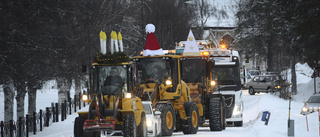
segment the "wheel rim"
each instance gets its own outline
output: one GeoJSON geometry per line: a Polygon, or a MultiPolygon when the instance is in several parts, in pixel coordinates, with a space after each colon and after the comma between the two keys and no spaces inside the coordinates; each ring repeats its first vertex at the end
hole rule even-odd
{"type": "Polygon", "coordinates": [[[196,111],[194,110],[192,113],[192,123],[193,127],[195,127],[196,128],[198,124],[198,119],[196,111]]]}
{"type": "Polygon", "coordinates": [[[253,92],[253,88],[249,88],[251,89],[249,91],[251,95],[253,92]]]}
{"type": "Polygon", "coordinates": [[[169,130],[170,129],[171,129],[173,125],[173,116],[171,112],[169,110],[166,115],[166,124],[169,130]]]}

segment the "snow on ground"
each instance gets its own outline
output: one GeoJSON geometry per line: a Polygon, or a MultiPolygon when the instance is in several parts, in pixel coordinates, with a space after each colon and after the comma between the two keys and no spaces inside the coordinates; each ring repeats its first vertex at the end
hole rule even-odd
{"type": "MultiPolygon", "coordinates": [[[[303,83],[308,83],[311,79],[312,73],[313,75],[314,70],[312,68],[311,69],[307,63],[301,64],[299,63],[295,65],[296,69],[297,81],[298,84],[303,83]]],[[[280,75],[283,75],[284,79],[287,79],[290,84],[291,82],[291,69],[289,69],[280,73],[282,74],[280,75]]]]}
{"type": "MultiPolygon", "coordinates": [[[[244,108],[244,123],[243,127],[227,127],[226,130],[219,132],[211,132],[208,127],[201,127],[196,135],[185,135],[181,132],[176,132],[171,136],[176,137],[182,137],[186,136],[199,137],[205,137],[211,135],[222,137],[267,137],[273,136],[274,137],[286,137],[288,128],[287,129],[287,124],[289,112],[289,101],[278,98],[277,95],[269,94],[257,94],[253,96],[248,94],[247,90],[243,90],[244,108]],[[261,120],[261,114],[263,111],[267,111],[271,112],[269,123],[267,126],[261,120]]],[[[300,137],[312,137],[319,136],[319,132],[318,113],[315,113],[308,115],[309,129],[308,133],[306,125],[306,120],[305,116],[300,115],[300,110],[304,103],[300,102],[292,101],[291,104],[291,114],[290,112],[291,119],[293,119],[295,123],[295,136],[300,137]]],[[[51,124],[49,128],[44,128],[44,130],[34,135],[30,133],[30,137],[73,137],[73,128],[74,120],[77,115],[75,112],[74,114],[67,116],[66,120],[62,122],[56,123],[51,124]]],[[[80,111],[84,111],[88,109],[87,106],[80,111]]]]}
{"type": "MultiPolygon", "coordinates": [[[[287,137],[289,109],[289,101],[278,98],[278,94],[257,94],[253,96],[248,94],[247,90],[243,90],[244,110],[244,123],[243,127],[227,127],[226,130],[219,132],[211,132],[208,127],[200,127],[198,133],[195,135],[185,135],[181,132],[177,132],[173,134],[173,137],[180,137],[185,136],[200,137],[213,136],[211,135],[222,137],[271,137],[269,136],[278,137],[287,137]],[[261,120],[262,111],[268,111],[272,113],[267,127],[261,120]]],[[[295,127],[295,136],[300,137],[314,137],[319,136],[319,120],[318,113],[314,113],[307,116],[309,125],[309,131],[307,131],[306,118],[305,116],[300,115],[300,110],[303,105],[303,101],[313,94],[313,81],[310,74],[311,73],[310,69],[303,64],[297,65],[297,72],[298,94],[293,96],[293,99],[291,103],[290,119],[294,120],[295,127]]],[[[73,137],[73,128],[74,120],[77,115],[78,114],[74,113],[72,115],[68,115],[66,121],[51,124],[50,127],[44,127],[43,131],[39,132],[35,135],[30,132],[29,137],[73,137]]],[[[42,90],[38,90],[37,103],[38,109],[43,109],[46,107],[51,105],[51,102],[57,102],[57,98],[58,94],[53,81],[47,83],[42,90]]],[[[3,105],[3,92],[0,92],[0,112],[1,120],[3,120],[4,109],[3,105]]],[[[89,108],[85,107],[80,110],[85,111],[89,108]]],[[[75,93],[73,88],[71,93],[75,93]]],[[[320,79],[316,80],[320,82],[320,79]]]]}

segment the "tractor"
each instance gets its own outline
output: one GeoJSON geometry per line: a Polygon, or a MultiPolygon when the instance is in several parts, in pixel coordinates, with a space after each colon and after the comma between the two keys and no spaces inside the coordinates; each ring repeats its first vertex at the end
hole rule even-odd
{"type": "Polygon", "coordinates": [[[83,95],[82,100],[88,103],[90,103],[88,111],[82,112],[78,112],[79,116],[75,118],[74,127],[74,137],[99,137],[103,133],[109,133],[115,130],[122,130],[123,135],[126,137],[146,137],[147,135],[146,116],[141,99],[132,94],[134,87],[133,88],[132,63],[128,62],[129,60],[128,56],[123,54],[111,55],[102,55],[97,55],[93,64],[92,65],[92,89],[89,95],[83,95]]]}
{"type": "MultiPolygon", "coordinates": [[[[223,108],[223,101],[221,96],[207,93],[209,91],[206,86],[208,81],[204,71],[197,71],[190,73],[182,72],[187,61],[186,59],[179,55],[156,55],[154,56],[142,56],[132,57],[134,73],[137,85],[135,94],[145,101],[151,101],[155,110],[161,112],[161,131],[163,136],[171,136],[174,131],[183,131],[184,134],[196,134],[201,123],[200,118],[209,118],[212,124],[211,123],[212,130],[221,130],[223,123],[223,114],[221,111],[223,108]],[[200,85],[201,90],[193,91],[190,86],[196,85],[198,90],[199,81],[203,82],[205,84],[200,85]],[[186,78],[188,74],[191,80],[186,83],[187,79],[182,79],[182,77],[186,78]],[[198,96],[197,100],[192,96],[198,96]]],[[[209,63],[206,61],[200,60],[204,68],[209,63]]]]}
{"type": "MultiPolygon", "coordinates": [[[[212,80],[211,73],[211,69],[214,65],[214,61],[210,60],[208,56],[182,56],[181,59],[181,76],[183,81],[185,81],[190,89],[191,100],[196,103],[199,109],[200,119],[200,126],[205,126],[206,120],[209,120],[209,126],[211,131],[220,131],[225,129],[226,125],[225,104],[225,100],[222,94],[217,93],[213,94],[215,87],[215,81],[212,80]]],[[[176,127],[179,129],[180,125],[176,127]]]]}

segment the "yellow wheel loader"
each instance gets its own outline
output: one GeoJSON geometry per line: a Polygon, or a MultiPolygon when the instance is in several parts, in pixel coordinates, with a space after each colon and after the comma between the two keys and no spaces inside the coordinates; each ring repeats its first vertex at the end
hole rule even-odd
{"type": "Polygon", "coordinates": [[[211,73],[211,69],[214,65],[214,61],[209,58],[210,57],[204,56],[185,56],[181,58],[181,74],[182,80],[186,82],[190,88],[191,100],[196,103],[199,109],[200,117],[200,126],[204,126],[206,120],[209,120],[209,126],[211,131],[220,131],[225,129],[226,125],[225,100],[221,93],[213,93],[213,89],[215,88],[215,81],[212,80],[211,73]]]}
{"type": "Polygon", "coordinates": [[[142,56],[132,57],[133,65],[134,75],[137,85],[135,94],[141,98],[142,100],[151,101],[155,110],[161,112],[161,132],[163,136],[171,136],[177,126],[181,126],[185,134],[195,134],[197,133],[200,121],[199,112],[199,107],[191,98],[191,94],[189,86],[181,78],[181,55],[156,55],[154,56],[142,56]]]}
{"type": "Polygon", "coordinates": [[[132,84],[133,79],[132,75],[132,64],[126,61],[129,59],[126,55],[111,56],[101,55],[97,55],[92,66],[92,90],[89,95],[83,95],[82,97],[83,101],[90,103],[88,112],[78,112],[79,116],[75,119],[74,128],[74,137],[98,137],[105,132],[109,133],[115,130],[122,130],[124,137],[147,137],[146,115],[140,98],[133,96],[132,92],[134,88],[132,84]],[[124,62],[120,61],[127,58],[124,62]]]}

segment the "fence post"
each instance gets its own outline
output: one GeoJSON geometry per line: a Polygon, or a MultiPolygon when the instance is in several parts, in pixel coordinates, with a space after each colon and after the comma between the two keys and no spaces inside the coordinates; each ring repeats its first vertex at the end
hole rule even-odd
{"type": "Polygon", "coordinates": [[[10,120],[9,124],[10,132],[10,137],[13,137],[13,120],[10,120]]]}
{"type": "Polygon", "coordinates": [[[28,115],[27,113],[26,116],[26,124],[25,122],[26,126],[26,137],[28,137],[29,129],[28,125],[29,121],[28,118],[29,120],[28,115]]]}
{"type": "Polygon", "coordinates": [[[50,114],[49,116],[50,110],[49,109],[51,108],[47,107],[46,106],[45,120],[44,126],[47,127],[49,127],[49,120],[50,114]]]}
{"type": "Polygon", "coordinates": [[[33,112],[33,131],[35,135],[36,133],[36,112],[33,112]]]}
{"type": "Polygon", "coordinates": [[[64,103],[61,103],[61,121],[64,121],[64,103]]]}
{"type": "Polygon", "coordinates": [[[79,103],[79,111],[81,108],[81,98],[80,100],[81,96],[81,93],[79,93],[78,101],[79,103]]]}
{"type": "Polygon", "coordinates": [[[21,130],[22,132],[22,124],[23,126],[22,121],[22,117],[19,117],[19,123],[18,121],[19,125],[18,136],[21,137],[22,135],[21,130]]]}
{"type": "Polygon", "coordinates": [[[70,95],[68,100],[69,104],[69,115],[73,114],[72,113],[71,111],[72,109],[71,105],[72,107],[71,103],[72,104],[70,95]]]}
{"type": "Polygon", "coordinates": [[[53,117],[53,124],[56,120],[55,113],[55,109],[53,101],[51,104],[51,109],[53,117]]]}
{"type": "Polygon", "coordinates": [[[55,105],[56,110],[55,108],[56,120],[56,122],[59,122],[59,111],[58,107],[59,109],[58,104],[57,102],[55,105]]]}
{"type": "Polygon", "coordinates": [[[4,124],[2,120],[0,124],[1,132],[1,137],[4,137],[4,130],[3,127],[4,129],[4,124]]]}
{"type": "Polygon", "coordinates": [[[64,100],[64,119],[66,119],[67,113],[67,107],[68,109],[67,104],[67,100],[64,100]]]}
{"type": "Polygon", "coordinates": [[[41,108],[39,113],[41,114],[39,115],[40,121],[40,131],[42,131],[42,110],[41,108]]]}
{"type": "Polygon", "coordinates": [[[74,96],[74,112],[76,112],[76,107],[77,101],[76,97],[77,98],[75,94],[74,96]]]}

